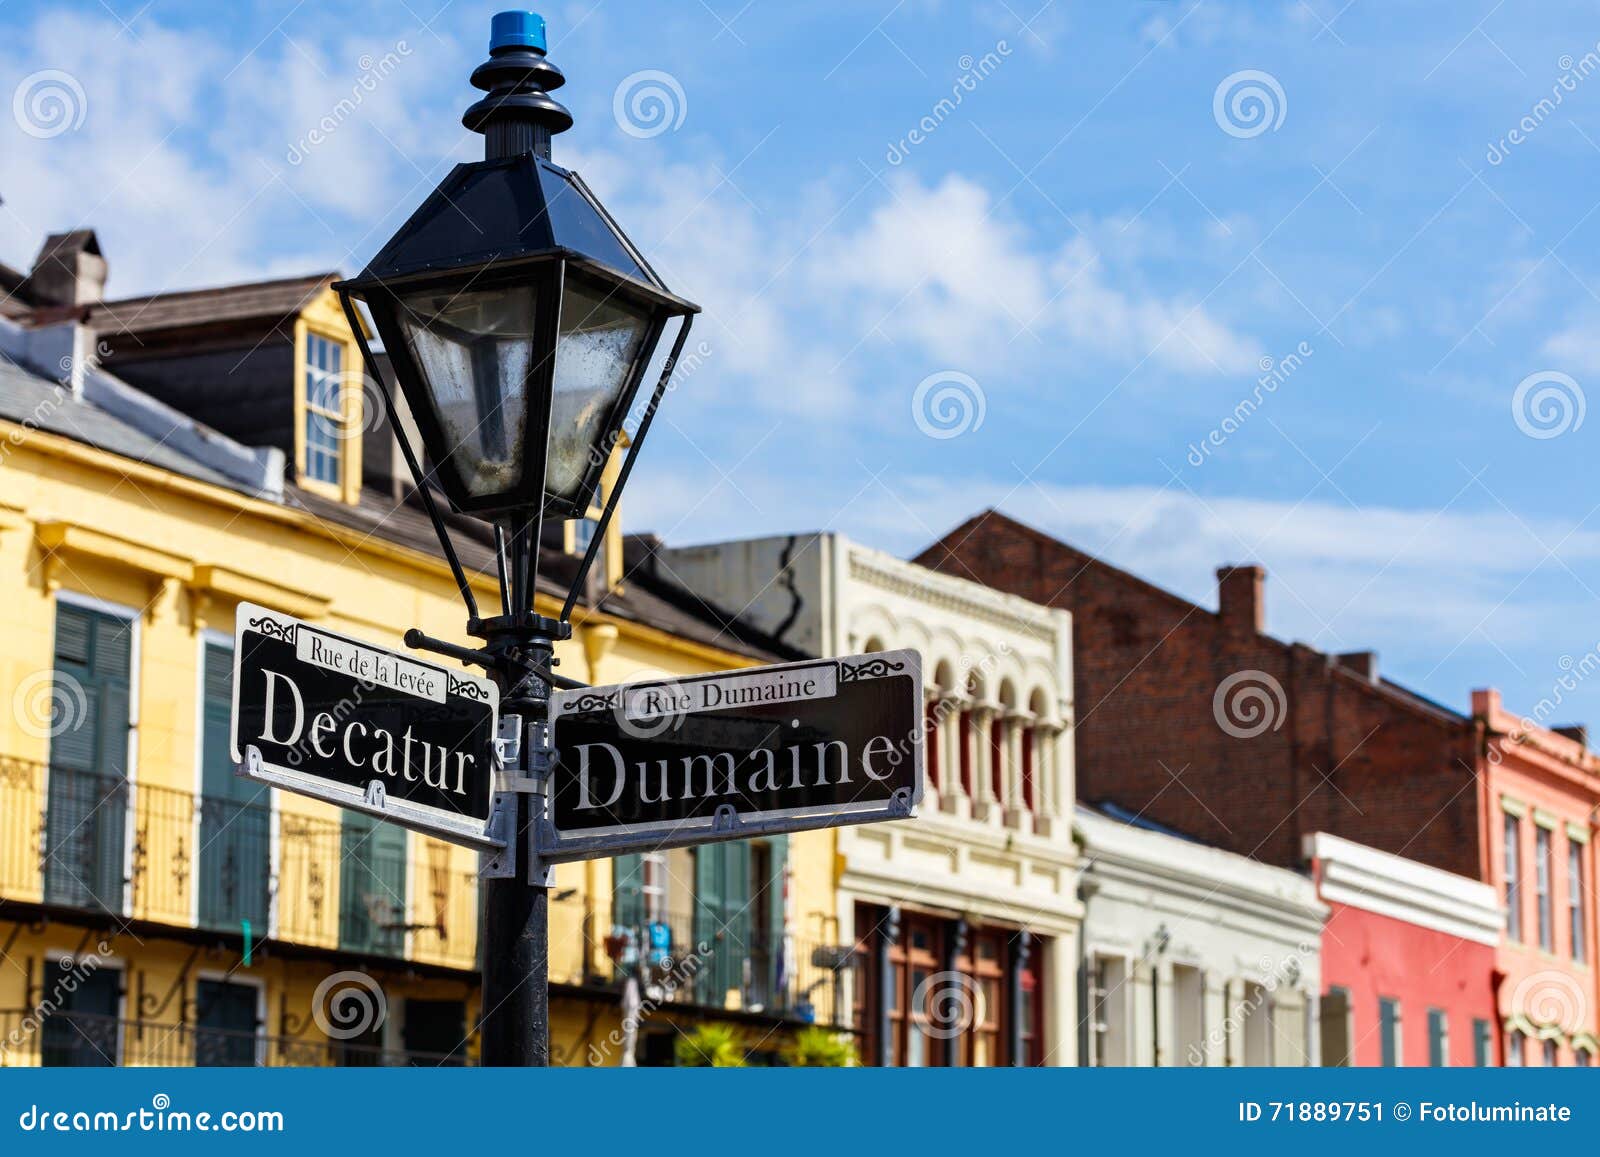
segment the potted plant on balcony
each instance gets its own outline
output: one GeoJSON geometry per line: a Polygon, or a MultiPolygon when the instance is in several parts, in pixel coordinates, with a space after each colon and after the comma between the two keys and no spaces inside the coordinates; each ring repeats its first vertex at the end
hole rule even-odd
{"type": "Polygon", "coordinates": [[[713,1023],[700,1025],[691,1031],[680,1035],[675,1042],[674,1050],[677,1065],[683,1067],[746,1067],[747,1063],[742,1033],[733,1026],[713,1023]]]}
{"type": "Polygon", "coordinates": [[[855,1043],[845,1036],[814,1025],[799,1029],[784,1057],[790,1067],[853,1067],[860,1064],[855,1043]]]}

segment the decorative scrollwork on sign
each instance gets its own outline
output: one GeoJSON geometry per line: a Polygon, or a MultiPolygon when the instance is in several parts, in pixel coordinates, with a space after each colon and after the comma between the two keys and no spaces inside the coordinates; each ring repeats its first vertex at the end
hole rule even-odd
{"type": "Polygon", "coordinates": [[[479,684],[460,677],[453,673],[446,672],[449,676],[449,694],[481,702],[487,700],[488,696],[487,691],[479,684]]]}
{"type": "Polygon", "coordinates": [[[872,657],[858,663],[839,662],[839,682],[852,682],[885,677],[897,672],[904,671],[907,665],[903,662],[890,660],[880,657],[872,657]]]}
{"type": "Polygon", "coordinates": [[[565,703],[566,713],[579,713],[615,709],[620,699],[621,690],[614,690],[609,694],[586,693],[565,703]]]}
{"type": "Polygon", "coordinates": [[[248,627],[270,637],[276,638],[290,644],[295,644],[296,624],[282,622],[276,619],[265,616],[261,616],[248,621],[248,627]]]}

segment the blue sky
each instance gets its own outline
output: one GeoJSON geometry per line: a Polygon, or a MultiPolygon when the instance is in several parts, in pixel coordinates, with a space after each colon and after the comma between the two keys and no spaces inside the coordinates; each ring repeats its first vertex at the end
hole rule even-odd
{"type": "MultiPolygon", "coordinates": [[[[1526,713],[1600,645],[1600,490],[1588,478],[1600,417],[1583,418],[1600,370],[1600,20],[1582,3],[1120,2],[635,3],[609,0],[545,6],[576,129],[557,140],[556,157],[585,174],[676,290],[705,304],[701,355],[664,410],[627,500],[628,523],[679,543],[825,527],[907,554],[991,503],[1208,605],[1217,564],[1256,560],[1269,567],[1268,628],[1327,650],[1378,649],[1385,673],[1459,708],[1473,686],[1499,686],[1526,713]]],[[[14,113],[0,122],[0,261],[25,266],[46,231],[92,224],[107,248],[114,295],[361,264],[451,164],[482,148],[458,123],[495,5],[429,0],[331,5],[11,1],[0,8],[0,77],[14,113]],[[27,100],[42,86],[65,94],[66,122],[27,100]]],[[[1570,678],[1551,723],[1600,718],[1600,682],[1570,678]]]]}

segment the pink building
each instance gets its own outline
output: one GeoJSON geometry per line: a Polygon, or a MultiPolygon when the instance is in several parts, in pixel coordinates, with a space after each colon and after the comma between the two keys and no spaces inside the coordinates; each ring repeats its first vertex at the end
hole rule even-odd
{"type": "Polygon", "coordinates": [[[1322,934],[1321,1052],[1323,1065],[1483,1066],[1501,1064],[1501,1022],[1496,1005],[1497,952],[1504,916],[1495,890],[1489,885],[1321,832],[1304,836],[1304,851],[1321,899],[1330,909],[1322,934]]]}
{"type": "Polygon", "coordinates": [[[1597,989],[1593,838],[1600,806],[1600,757],[1589,751],[1580,729],[1551,729],[1504,711],[1497,690],[1474,691],[1473,712],[1483,729],[1484,746],[1478,778],[1482,878],[1493,886],[1507,910],[1497,953],[1498,1006],[1506,1065],[1591,1065],[1600,1049],[1596,1021],[1597,989]]]}

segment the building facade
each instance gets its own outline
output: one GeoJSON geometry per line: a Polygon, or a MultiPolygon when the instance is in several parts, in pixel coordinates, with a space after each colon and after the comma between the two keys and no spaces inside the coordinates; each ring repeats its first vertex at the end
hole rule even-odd
{"type": "Polygon", "coordinates": [[[1300,874],[1203,845],[1114,807],[1078,806],[1077,815],[1085,906],[1083,929],[1081,1064],[1100,1066],[1210,1067],[1215,1066],[1303,1066],[1319,1064],[1318,1017],[1324,908],[1312,882],[1300,874]]]}
{"type": "Polygon", "coordinates": [[[1581,729],[1558,733],[1506,710],[1497,691],[1486,689],[1473,692],[1473,712],[1486,730],[1480,787],[1482,878],[1492,886],[1504,907],[1496,954],[1498,1018],[1504,1027],[1504,1058],[1507,1065],[1594,1065],[1597,1051],[1597,1014],[1594,852],[1592,846],[1600,816],[1600,759],[1587,748],[1581,729]]]}
{"type": "Polygon", "coordinates": [[[823,938],[854,946],[850,999],[865,1061],[885,1065],[1073,1064],[1076,1056],[1076,977],[1081,906],[1077,893],[1077,853],[1072,837],[1073,767],[1070,616],[870,550],[835,534],[815,534],[651,551],[661,572],[723,606],[742,609],[741,616],[782,643],[819,656],[911,648],[921,656],[927,705],[928,788],[919,819],[806,834],[824,842],[835,860],[836,914],[804,913],[823,938]]]}
{"type": "MultiPolygon", "coordinates": [[[[234,777],[228,747],[235,606],[247,600],[392,648],[408,626],[466,644],[461,600],[414,495],[362,458],[377,392],[355,372],[355,343],[324,277],[104,305],[95,283],[53,296],[18,295],[0,324],[0,624],[0,684],[11,690],[13,710],[0,717],[0,957],[0,1064],[468,1064],[475,1058],[479,963],[477,855],[467,850],[234,777]],[[210,399],[206,426],[179,407],[190,394],[210,399]],[[102,360],[138,370],[148,390],[104,370],[102,360]]],[[[743,1026],[766,1053],[778,1053],[798,1025],[845,1020],[841,949],[794,935],[801,910],[821,929],[833,918],[832,859],[773,842],[718,846],[688,865],[678,908],[635,908],[634,865],[597,861],[561,866],[551,900],[552,1053],[563,1064],[620,1064],[627,1043],[645,1061],[671,1061],[658,1042],[679,1027],[714,1019],[743,1026]],[[621,996],[628,977],[643,982],[642,1033],[623,1033],[621,996]]],[[[670,583],[623,573],[621,529],[614,526],[603,567],[573,615],[574,638],[556,649],[563,672],[593,683],[624,681],[643,671],[688,675],[792,657],[670,583]]],[[[458,547],[481,605],[499,598],[488,526],[453,518],[458,547]]],[[[554,616],[577,565],[557,527],[541,576],[538,611],[554,616]]],[[[48,252],[104,276],[92,234],[46,246],[48,252]]]]}
{"type": "Polygon", "coordinates": [[[995,511],[970,519],[922,554],[919,562],[1068,610],[1075,616],[1074,671],[1083,720],[1077,735],[1080,798],[1112,802],[1222,848],[1285,867],[1301,867],[1303,837],[1322,830],[1464,875],[1478,876],[1476,793],[1470,789],[1479,750],[1473,721],[1381,677],[1374,653],[1331,655],[1265,633],[1266,578],[1258,565],[1220,568],[1217,608],[1203,608],[995,511]]]}
{"type": "Polygon", "coordinates": [[[1321,1043],[1325,1066],[1486,1066],[1502,1064],[1504,1040],[1496,1000],[1496,963],[1504,913],[1493,887],[1476,880],[1441,871],[1325,833],[1306,836],[1305,849],[1319,897],[1330,910],[1322,939],[1321,1043]]]}
{"type": "Polygon", "coordinates": [[[1189,823],[1203,839],[1283,867],[1305,867],[1308,836],[1322,833],[1492,886],[1507,913],[1496,954],[1498,1047],[1507,1064],[1589,1064],[1595,1053],[1595,903],[1592,841],[1600,808],[1600,761],[1588,748],[1582,727],[1553,727],[1506,712],[1493,690],[1473,693],[1471,715],[1449,709],[1380,676],[1373,652],[1330,655],[1264,633],[1264,572],[1256,566],[1223,567],[1215,612],[1195,605],[992,510],[975,517],[923,554],[922,562],[1071,610],[1075,620],[1076,696],[1089,707],[1078,735],[1079,789],[1085,799],[1109,801],[1164,824],[1189,823]]]}

